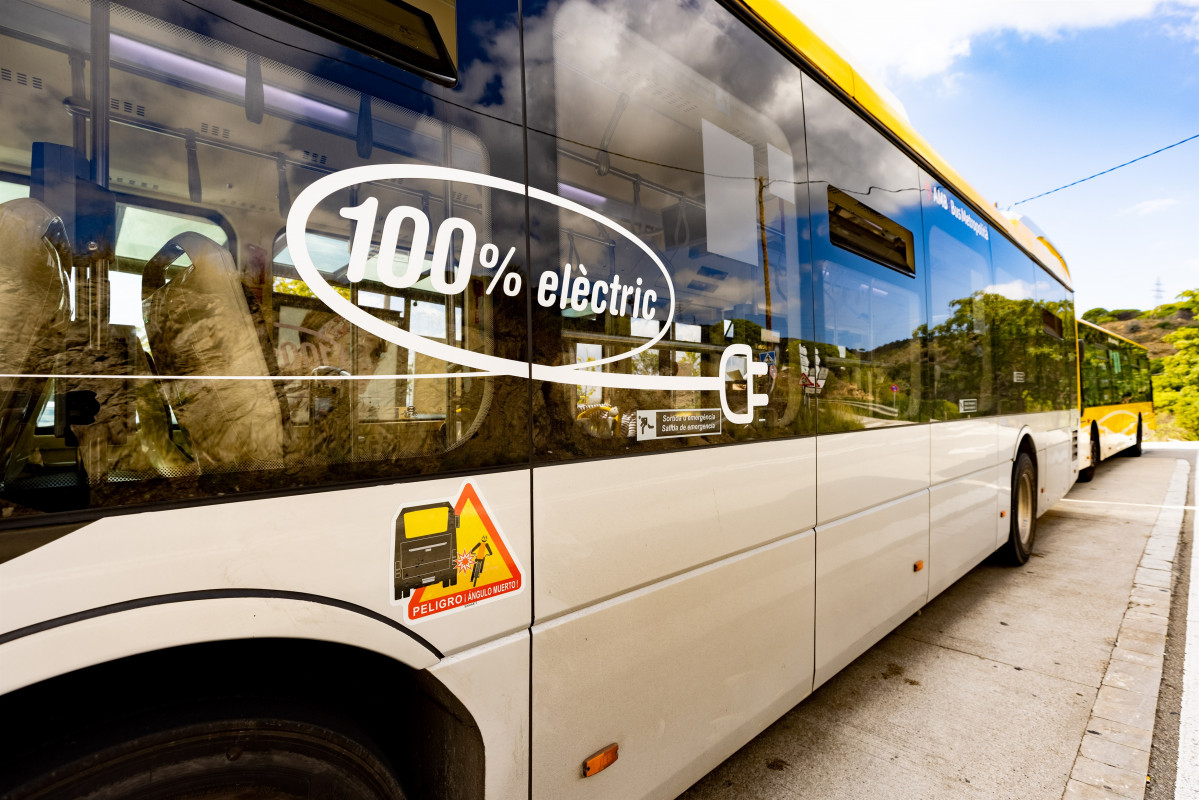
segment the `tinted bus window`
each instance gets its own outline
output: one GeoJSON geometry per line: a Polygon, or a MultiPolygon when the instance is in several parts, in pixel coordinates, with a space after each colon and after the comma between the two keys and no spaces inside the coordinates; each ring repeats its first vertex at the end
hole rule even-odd
{"type": "MultiPolygon", "coordinates": [[[[483,26],[497,35],[516,35],[515,3],[458,3],[443,32],[460,79],[453,90],[236,4],[157,3],[144,9],[53,1],[20,3],[1,42],[7,65],[38,78],[36,89],[6,94],[0,169],[28,186],[28,199],[7,191],[0,215],[13,281],[0,317],[0,354],[5,414],[0,452],[0,497],[6,515],[197,498],[527,462],[527,395],[520,377],[473,376],[472,355],[525,362],[526,322],[523,288],[495,291],[491,279],[501,267],[519,279],[525,269],[523,196],[488,187],[487,178],[524,182],[520,84],[498,78],[518,62],[518,54],[472,34],[483,26]]],[[[431,18],[447,22],[441,3],[431,18]]]]}
{"type": "Polygon", "coordinates": [[[924,175],[923,203],[929,268],[930,297],[929,350],[934,399],[932,419],[954,419],[995,413],[994,368],[992,357],[991,322],[996,310],[995,296],[991,291],[990,228],[943,186],[924,175]]]}
{"type": "Polygon", "coordinates": [[[1040,318],[1040,329],[1028,346],[1036,363],[1039,390],[1036,410],[1053,410],[1071,408],[1076,404],[1075,388],[1077,375],[1072,294],[1064,286],[1038,268],[1038,277],[1036,289],[1038,310],[1040,318]]]}
{"type": "Polygon", "coordinates": [[[1134,365],[1135,375],[1135,387],[1133,395],[1133,402],[1152,402],[1152,385],[1150,375],[1149,357],[1146,351],[1138,347],[1133,347],[1131,355],[1131,359],[1134,365]]]}
{"type": "Polygon", "coordinates": [[[1084,333],[1082,343],[1083,373],[1082,398],[1083,405],[1088,407],[1106,405],[1113,403],[1112,367],[1108,347],[1108,337],[1101,332],[1088,327],[1083,329],[1084,333]]]}
{"type": "Polygon", "coordinates": [[[923,329],[926,325],[920,187],[917,167],[890,142],[815,82],[805,77],[804,86],[811,178],[809,189],[812,207],[816,342],[810,350],[821,366],[819,431],[832,432],[928,420],[928,409],[923,377],[923,329]],[[873,230],[858,224],[858,236],[874,243],[868,246],[846,246],[845,238],[833,236],[832,218],[850,205],[843,196],[864,210],[856,215],[863,221],[875,220],[873,230]],[[910,261],[903,252],[908,245],[914,249],[910,261]],[[888,248],[892,256],[877,255],[888,248]]]}
{"type": "Polygon", "coordinates": [[[566,208],[533,203],[534,364],[594,366],[595,383],[536,384],[533,417],[546,459],[583,457],[811,433],[818,359],[808,348],[811,326],[805,283],[808,224],[800,72],[715,3],[576,2],[532,12],[524,24],[530,52],[530,184],[594,212],[591,216],[566,208]],[[708,387],[721,380],[744,399],[746,382],[770,399],[747,425],[722,419],[719,392],[708,387]],[[732,344],[746,345],[753,360],[768,366],[763,376],[751,376],[744,356],[722,365],[722,353],[732,344]],[[676,420],[695,421],[680,430],[676,420]]]}
{"type": "Polygon", "coordinates": [[[1036,304],[1035,289],[1039,268],[1021,251],[1005,237],[991,236],[991,242],[994,282],[989,292],[994,309],[992,330],[996,376],[995,390],[998,414],[1008,414],[1037,410],[1034,398],[1038,392],[1036,365],[1028,345],[1042,335],[1042,322],[1036,304]]]}

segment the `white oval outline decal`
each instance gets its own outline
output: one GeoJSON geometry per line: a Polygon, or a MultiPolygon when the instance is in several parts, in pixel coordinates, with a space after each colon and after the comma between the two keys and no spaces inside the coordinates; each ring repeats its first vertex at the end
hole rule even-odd
{"type": "Polygon", "coordinates": [[[676,302],[673,282],[664,264],[649,246],[621,225],[571,200],[510,180],[454,168],[425,165],[390,164],[360,166],[332,173],[317,180],[298,195],[288,214],[286,226],[287,245],[297,272],[317,297],[348,321],[385,340],[437,359],[482,371],[486,375],[509,375],[570,384],[617,386],[632,388],[711,389],[723,385],[718,377],[679,378],[674,376],[631,375],[593,371],[595,367],[628,358],[654,346],[671,330],[676,302]],[[669,313],[658,334],[640,346],[624,353],[589,362],[587,368],[542,365],[456,348],[392,326],[341,296],[324,278],[314,264],[307,249],[306,235],[308,219],[319,203],[337,191],[362,183],[409,178],[463,182],[505,191],[552,204],[587,217],[619,234],[642,250],[661,271],[669,291],[669,313]]]}

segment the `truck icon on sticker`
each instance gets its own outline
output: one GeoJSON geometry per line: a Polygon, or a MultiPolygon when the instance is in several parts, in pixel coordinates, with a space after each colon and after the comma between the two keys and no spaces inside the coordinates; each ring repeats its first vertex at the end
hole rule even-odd
{"type": "Polygon", "coordinates": [[[446,588],[457,584],[457,531],[460,520],[449,502],[439,502],[402,509],[395,520],[394,599],[399,600],[408,596],[414,590],[439,582],[446,588]]]}

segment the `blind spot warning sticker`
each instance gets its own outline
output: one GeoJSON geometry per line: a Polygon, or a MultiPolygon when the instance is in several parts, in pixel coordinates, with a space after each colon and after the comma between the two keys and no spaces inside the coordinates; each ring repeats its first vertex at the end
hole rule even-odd
{"type": "Polygon", "coordinates": [[[394,518],[394,573],[392,605],[407,604],[406,618],[415,622],[518,592],[523,584],[521,571],[479,494],[470,483],[465,483],[456,501],[448,499],[403,507],[394,518]]]}

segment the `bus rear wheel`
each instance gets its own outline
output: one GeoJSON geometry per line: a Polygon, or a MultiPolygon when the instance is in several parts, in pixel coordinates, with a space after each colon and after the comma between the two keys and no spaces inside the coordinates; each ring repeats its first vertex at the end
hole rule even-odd
{"type": "Polygon", "coordinates": [[[1030,558],[1035,540],[1037,527],[1037,479],[1035,466],[1030,455],[1022,450],[1017,457],[1013,471],[1012,479],[1009,541],[1005,548],[1007,561],[1014,565],[1023,565],[1030,558]]]}
{"type": "Polygon", "coordinates": [[[365,800],[404,800],[405,795],[389,768],[367,745],[323,724],[287,719],[223,719],[182,724],[129,738],[102,748],[18,787],[8,798],[12,800],[134,800],[196,800],[219,797],[228,800],[302,800],[334,798],[361,798],[365,800]]]}

